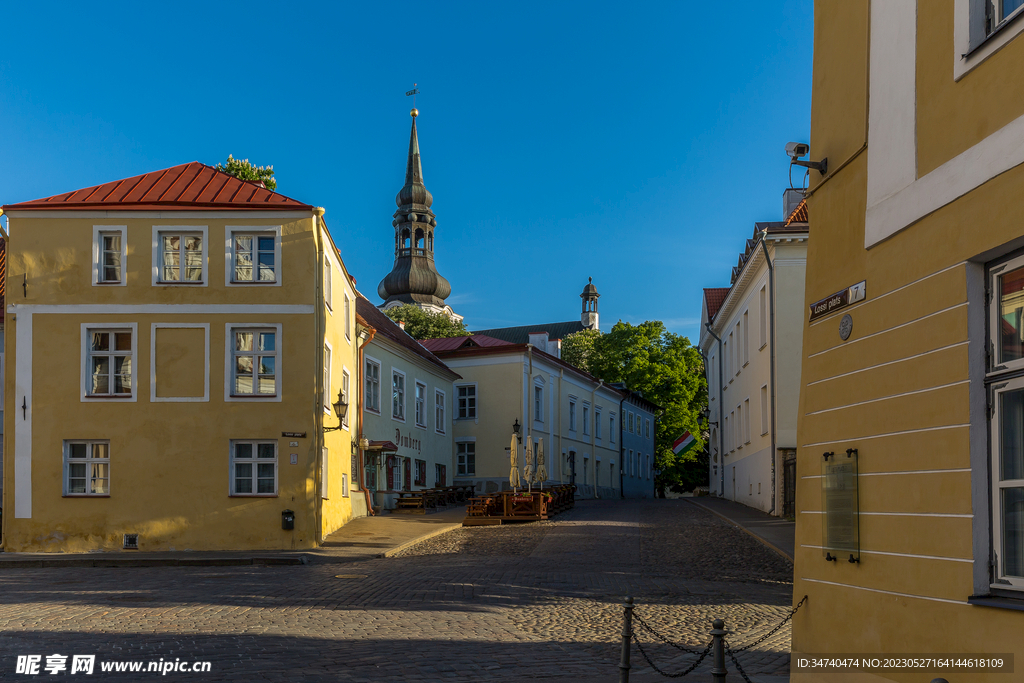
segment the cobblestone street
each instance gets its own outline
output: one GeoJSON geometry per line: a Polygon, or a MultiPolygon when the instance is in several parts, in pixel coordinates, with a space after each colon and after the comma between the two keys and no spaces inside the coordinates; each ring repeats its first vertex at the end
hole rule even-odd
{"type": "MultiPolygon", "coordinates": [[[[637,614],[674,641],[703,650],[712,617],[725,617],[735,648],[756,639],[785,617],[792,600],[791,563],[718,517],[683,500],[615,501],[584,501],[555,520],[536,524],[465,528],[434,537],[391,558],[336,564],[293,566],[9,569],[0,571],[0,640],[3,655],[0,679],[29,680],[15,673],[16,654],[97,654],[97,661],[160,660],[212,661],[212,673],[187,675],[190,680],[489,681],[540,679],[616,681],[623,595],[635,595],[637,614]]],[[[739,658],[748,674],[787,675],[790,631],[788,626],[739,658]]],[[[674,673],[686,668],[694,658],[660,644],[644,645],[664,670],[674,673]]],[[[155,674],[107,674],[116,680],[152,680],[155,674]]],[[[634,675],[650,672],[633,648],[634,675]]],[[[683,680],[711,680],[701,670],[683,680]]],[[[171,673],[160,678],[185,681],[185,675],[171,673]]]]}

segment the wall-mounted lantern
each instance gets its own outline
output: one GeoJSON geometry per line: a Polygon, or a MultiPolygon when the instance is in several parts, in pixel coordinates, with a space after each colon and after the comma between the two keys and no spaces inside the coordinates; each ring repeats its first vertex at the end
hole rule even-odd
{"type": "Polygon", "coordinates": [[[340,389],[339,391],[338,399],[333,404],[333,408],[339,420],[339,425],[334,427],[324,427],[323,431],[326,432],[338,430],[342,428],[344,419],[349,405],[346,397],[340,389]]]}

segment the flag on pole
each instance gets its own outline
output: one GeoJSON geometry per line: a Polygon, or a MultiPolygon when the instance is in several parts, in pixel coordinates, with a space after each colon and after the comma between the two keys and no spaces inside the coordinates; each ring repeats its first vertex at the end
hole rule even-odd
{"type": "Polygon", "coordinates": [[[686,453],[692,449],[696,445],[696,441],[693,435],[688,432],[684,432],[684,434],[675,441],[673,445],[673,452],[677,455],[681,455],[686,453]]]}

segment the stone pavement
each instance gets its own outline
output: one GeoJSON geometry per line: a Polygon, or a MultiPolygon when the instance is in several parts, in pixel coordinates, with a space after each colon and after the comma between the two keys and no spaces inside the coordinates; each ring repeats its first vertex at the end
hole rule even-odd
{"type": "Polygon", "coordinates": [[[276,565],[349,562],[387,556],[423,539],[460,527],[465,515],[465,505],[429,514],[388,514],[354,519],[329,536],[320,548],[300,551],[283,551],[153,552],[125,551],[94,553],[0,553],[0,569],[38,567],[136,567],[177,566],[188,567],[211,566],[276,565]]]}
{"type": "Polygon", "coordinates": [[[703,496],[698,498],[686,498],[685,500],[708,509],[755,536],[770,547],[786,556],[791,562],[794,558],[795,540],[795,522],[772,516],[761,511],[724,498],[703,496]]]}
{"type": "MultiPolygon", "coordinates": [[[[353,559],[345,565],[318,563],[303,566],[60,568],[10,569],[0,572],[0,680],[33,680],[15,673],[16,655],[96,654],[98,680],[284,681],[527,681],[617,681],[623,595],[635,596],[636,614],[675,643],[703,650],[712,617],[725,618],[736,648],[766,633],[787,614],[792,597],[791,564],[740,530],[707,511],[680,500],[581,501],[576,508],[551,521],[531,524],[460,528],[413,546],[389,558],[353,559]],[[211,673],[98,673],[102,663],[149,661],[211,661],[211,673]]],[[[738,658],[753,680],[765,683],[789,679],[789,625],[738,658]]],[[[645,649],[664,670],[678,673],[695,658],[638,633],[645,649]]],[[[648,668],[633,647],[634,683],[662,680],[648,668]]],[[[710,681],[707,661],[685,680],[710,681]]]]}

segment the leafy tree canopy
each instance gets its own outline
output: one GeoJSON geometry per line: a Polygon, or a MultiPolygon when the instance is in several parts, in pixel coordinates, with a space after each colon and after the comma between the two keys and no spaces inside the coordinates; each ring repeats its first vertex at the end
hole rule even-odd
{"type": "Polygon", "coordinates": [[[405,323],[405,331],[417,340],[466,336],[470,334],[463,322],[454,320],[444,313],[434,313],[426,311],[412,304],[403,304],[403,305],[390,308],[383,312],[395,322],[401,321],[405,323]]]}
{"type": "Polygon", "coordinates": [[[602,334],[599,330],[591,329],[585,329],[569,335],[562,339],[561,354],[562,360],[584,371],[591,372],[590,365],[593,356],[596,341],[602,334]]]}
{"type": "Polygon", "coordinates": [[[591,373],[607,382],[623,382],[632,390],[642,393],[643,397],[664,408],[658,420],[655,443],[655,465],[661,472],[657,479],[658,488],[690,489],[708,483],[706,459],[703,455],[707,435],[702,431],[700,413],[707,404],[707,385],[701,356],[687,338],[668,332],[661,321],[649,321],[636,326],[619,321],[609,333],[595,337],[588,365],[591,373]],[[698,442],[690,451],[678,457],[672,450],[673,441],[688,430],[698,442]]]}
{"type": "Polygon", "coordinates": [[[250,163],[248,159],[234,159],[231,154],[223,164],[218,164],[215,168],[219,171],[226,173],[242,180],[257,182],[262,182],[268,190],[275,190],[277,185],[274,175],[273,166],[256,166],[250,163]]]}

